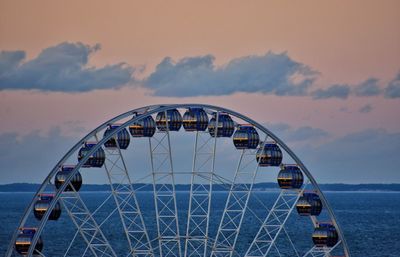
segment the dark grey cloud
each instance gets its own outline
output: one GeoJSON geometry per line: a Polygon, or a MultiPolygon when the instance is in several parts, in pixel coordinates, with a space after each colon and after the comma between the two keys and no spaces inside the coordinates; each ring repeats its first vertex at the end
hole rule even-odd
{"type": "Polygon", "coordinates": [[[373,107],[369,104],[362,106],[359,110],[360,113],[368,113],[372,111],[373,107]]]}
{"type": "Polygon", "coordinates": [[[21,51],[6,52],[4,51],[0,53],[0,90],[9,89],[13,90],[18,89],[35,89],[45,91],[56,91],[75,92],[88,91],[96,89],[118,88],[129,82],[132,78],[133,68],[124,63],[112,64],[99,68],[87,66],[90,55],[94,53],[100,49],[100,45],[91,46],[80,43],[73,43],[65,42],[45,49],[34,59],[23,62],[25,58],[25,52],[21,51]]]}
{"type": "Polygon", "coordinates": [[[400,73],[387,86],[384,90],[380,88],[378,79],[370,78],[357,85],[341,84],[336,84],[326,88],[315,89],[315,81],[320,74],[307,65],[294,60],[286,53],[278,53],[269,52],[264,55],[252,55],[233,59],[224,65],[220,66],[215,66],[215,57],[211,55],[188,57],[175,61],[169,57],[164,58],[150,75],[141,80],[135,79],[133,75],[134,71],[141,72],[143,66],[136,69],[125,63],[120,63],[98,67],[88,67],[90,56],[100,49],[100,44],[92,46],[81,43],[73,43],[66,42],[46,48],[34,59],[26,60],[26,53],[22,51],[0,51],[0,90],[31,90],[67,92],[84,92],[99,89],[117,89],[132,81],[131,87],[140,85],[151,90],[152,94],[157,96],[178,97],[229,95],[238,92],[267,94],[281,96],[310,96],[314,99],[327,99],[331,98],[346,99],[350,96],[368,97],[384,94],[385,98],[400,98],[400,73]]]}
{"type": "Polygon", "coordinates": [[[26,55],[24,51],[1,51],[0,54],[0,79],[4,76],[8,76],[10,73],[14,72],[17,67],[25,57],[26,55]]]}
{"type": "Polygon", "coordinates": [[[391,81],[389,83],[385,90],[384,94],[386,98],[399,98],[400,96],[400,72],[399,72],[396,77],[391,81]]]}
{"type": "Polygon", "coordinates": [[[375,78],[370,78],[356,85],[342,84],[336,84],[329,87],[325,89],[318,89],[310,93],[314,99],[324,99],[333,98],[346,99],[350,96],[366,97],[373,96],[381,95],[383,91],[379,84],[379,80],[375,78]]]}
{"type": "Polygon", "coordinates": [[[248,56],[234,59],[225,65],[217,68],[214,64],[215,57],[211,55],[196,57],[187,57],[175,62],[168,57],[158,64],[155,71],[149,77],[143,81],[144,86],[153,90],[154,94],[160,96],[189,96],[212,95],[225,95],[237,92],[258,92],[266,94],[283,95],[306,95],[308,89],[316,78],[317,72],[306,65],[295,61],[289,57],[286,53],[277,54],[270,52],[262,56],[248,56]]]}
{"type": "Polygon", "coordinates": [[[351,92],[351,87],[348,85],[342,85],[336,84],[324,89],[318,89],[312,92],[311,94],[314,99],[325,99],[332,98],[347,99],[351,92]]]}
{"type": "Polygon", "coordinates": [[[379,80],[375,78],[370,78],[360,84],[355,86],[354,89],[354,94],[357,96],[373,96],[380,95],[382,92],[382,90],[378,84],[379,80]]]}

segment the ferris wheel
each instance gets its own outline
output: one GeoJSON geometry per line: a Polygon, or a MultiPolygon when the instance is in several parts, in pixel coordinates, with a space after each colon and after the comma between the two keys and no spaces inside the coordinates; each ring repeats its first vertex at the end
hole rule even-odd
{"type": "Polygon", "coordinates": [[[344,236],[327,201],[314,178],[301,161],[282,140],[261,124],[237,112],[220,107],[201,104],[167,104],[142,107],[126,112],[104,123],[88,134],[69,150],[48,174],[25,211],[9,245],[6,256],[118,256],[161,257],[223,257],[244,256],[249,257],[282,256],[350,256],[344,236]],[[83,190],[86,179],[103,178],[109,190],[92,193],[83,190]]]}

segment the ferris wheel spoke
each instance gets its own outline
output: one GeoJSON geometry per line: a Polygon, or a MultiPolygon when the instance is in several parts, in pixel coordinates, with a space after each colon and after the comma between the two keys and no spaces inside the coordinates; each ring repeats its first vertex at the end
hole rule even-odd
{"type": "MultiPolygon", "coordinates": [[[[136,193],[133,187],[127,168],[121,149],[118,136],[118,133],[113,139],[116,147],[105,147],[106,158],[104,164],[104,166],[111,189],[111,192],[115,202],[120,218],[129,246],[129,256],[154,256],[153,252],[140,208],[136,197],[136,193]]],[[[95,137],[98,143],[99,139],[96,133],[95,137]]]]}
{"type": "Polygon", "coordinates": [[[164,112],[165,118],[165,127],[163,130],[159,130],[151,137],[149,139],[151,166],[153,179],[153,194],[156,212],[157,230],[160,256],[170,257],[181,257],[181,251],[179,229],[178,217],[176,201],[175,182],[173,170],[173,166],[169,130],[168,117],[167,112],[164,112]]]}
{"type": "Polygon", "coordinates": [[[272,207],[269,211],[268,214],[252,242],[245,255],[249,257],[258,257],[267,256],[278,237],[295,206],[299,198],[302,194],[308,182],[302,185],[301,189],[291,190],[286,189],[282,189],[277,199],[272,207]]]}
{"type": "MultiPolygon", "coordinates": [[[[186,232],[184,257],[206,257],[207,255],[208,234],[209,226],[210,210],[212,194],[212,187],[214,176],[217,137],[211,137],[208,132],[197,131],[195,141],[193,157],[192,171],[188,214],[186,232]]],[[[216,118],[218,123],[218,114],[216,118]]]]}
{"type": "Polygon", "coordinates": [[[231,185],[223,214],[219,226],[215,242],[210,256],[232,256],[242,224],[244,214],[247,208],[250,195],[258,169],[258,163],[256,160],[256,151],[252,149],[243,149],[236,170],[234,180],[231,185]]]}
{"type": "Polygon", "coordinates": [[[61,202],[75,226],[86,243],[87,246],[93,254],[95,256],[104,256],[105,253],[108,256],[117,256],[106,238],[103,233],[100,227],[95,220],[85,204],[81,198],[78,192],[75,191],[72,184],[69,184],[73,190],[68,192],[63,192],[60,197],[61,202]]]}

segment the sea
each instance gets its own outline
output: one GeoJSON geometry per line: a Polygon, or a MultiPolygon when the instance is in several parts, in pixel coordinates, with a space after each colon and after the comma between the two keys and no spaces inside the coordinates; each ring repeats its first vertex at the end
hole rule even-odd
{"type": "MultiPolygon", "coordinates": [[[[351,256],[358,257],[372,256],[377,257],[400,257],[400,192],[355,192],[324,192],[343,231],[350,250],[351,256]]],[[[35,193],[8,193],[0,193],[0,256],[4,255],[10,242],[13,231],[17,228],[20,218],[35,193]]],[[[64,253],[75,233],[74,227],[66,214],[63,213],[58,221],[49,221],[42,236],[43,238],[46,256],[58,256],[64,253]]],[[[117,224],[119,216],[114,212],[115,208],[110,203],[106,202],[103,207],[96,212],[99,219],[104,219],[107,215],[111,215],[109,228],[105,229],[105,233],[111,244],[115,248],[118,255],[124,256],[123,250],[119,251],[118,248],[124,248],[126,244],[122,236],[122,231],[117,224]]],[[[286,227],[295,245],[305,245],[311,242],[312,229],[304,217],[296,217],[287,221],[286,227]]],[[[138,192],[138,198],[145,217],[145,221],[150,237],[156,236],[156,223],[152,217],[155,211],[150,211],[153,207],[152,192],[138,192]]],[[[252,236],[258,228],[257,223],[257,212],[253,218],[251,213],[244,218],[240,238],[238,242],[238,252],[242,254],[244,246],[252,241],[252,236]]],[[[211,211],[210,234],[216,233],[226,197],[226,193],[214,193],[211,211]]],[[[104,200],[110,194],[105,192],[82,192],[81,194],[89,209],[93,212],[104,200]]],[[[179,191],[177,195],[178,215],[184,224],[187,214],[188,193],[179,191]]],[[[277,192],[256,192],[259,198],[267,203],[272,203],[277,196],[277,192]]],[[[75,256],[83,247],[81,241],[74,244],[67,256],[75,256]]],[[[263,208],[257,208],[257,202],[250,203],[254,210],[260,209],[260,216],[265,216],[263,208]]],[[[186,227],[181,225],[180,230],[184,235],[186,227]]],[[[281,256],[285,256],[285,249],[281,248],[281,256]]],[[[296,212],[291,215],[296,216],[296,212]]]]}

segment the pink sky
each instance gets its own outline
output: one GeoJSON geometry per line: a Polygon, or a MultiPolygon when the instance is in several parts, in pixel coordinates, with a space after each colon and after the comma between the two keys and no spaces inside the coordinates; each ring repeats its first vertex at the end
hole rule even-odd
{"type": "MultiPolygon", "coordinates": [[[[90,58],[89,65],[99,67],[109,64],[125,62],[134,67],[147,67],[139,77],[145,77],[154,71],[155,67],[164,57],[169,56],[176,61],[182,58],[211,54],[215,56],[217,65],[223,65],[237,57],[253,55],[263,55],[269,51],[276,53],[286,52],[293,60],[303,63],[320,72],[314,87],[324,88],[337,83],[354,85],[374,76],[380,80],[379,84],[383,89],[400,71],[400,1],[250,1],[81,1],[42,1],[2,0],[0,4],[0,50],[24,50],[27,54],[27,60],[35,58],[43,49],[65,42],[82,42],[90,45],[101,44],[101,49],[90,58]]],[[[0,133],[14,132],[22,136],[35,131],[45,134],[55,127],[62,127],[62,133],[68,136],[80,137],[101,122],[127,110],[156,103],[171,103],[194,102],[214,104],[237,110],[263,123],[286,123],[295,128],[309,126],[322,129],[337,137],[367,129],[384,129],[390,133],[400,133],[400,99],[387,99],[382,96],[316,100],[306,96],[279,96],[256,93],[238,93],[223,96],[175,97],[154,97],[149,89],[126,87],[121,89],[96,90],[84,93],[70,93],[21,90],[0,90],[0,133]],[[373,108],[370,113],[359,113],[360,108],[369,105],[373,108]]]]}

